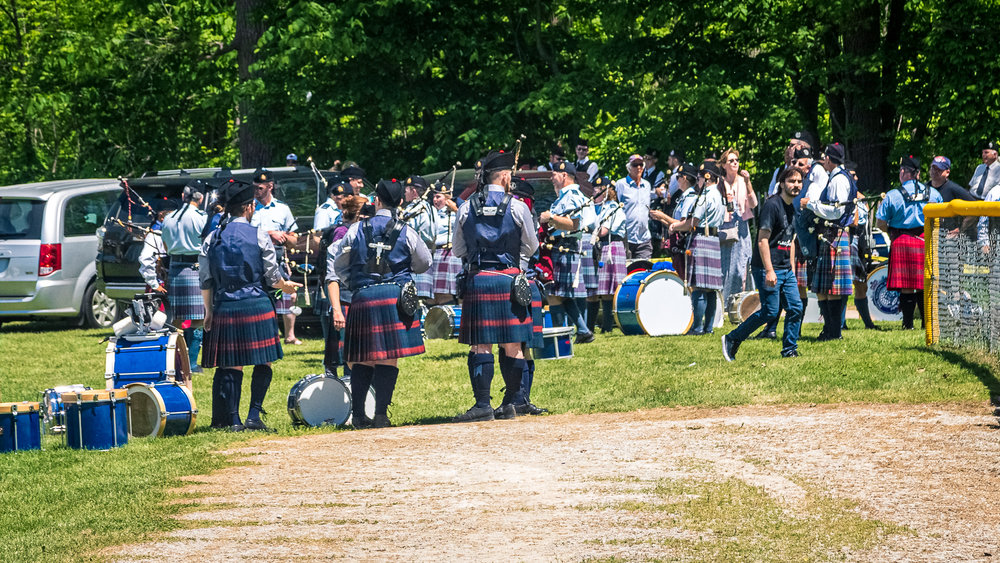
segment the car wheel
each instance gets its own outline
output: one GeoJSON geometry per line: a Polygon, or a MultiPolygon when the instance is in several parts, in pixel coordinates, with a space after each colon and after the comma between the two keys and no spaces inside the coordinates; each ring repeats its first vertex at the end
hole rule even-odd
{"type": "Polygon", "coordinates": [[[96,284],[90,284],[85,292],[81,308],[82,312],[82,318],[84,326],[88,328],[106,328],[111,326],[115,322],[118,308],[116,301],[97,289],[96,284]]]}

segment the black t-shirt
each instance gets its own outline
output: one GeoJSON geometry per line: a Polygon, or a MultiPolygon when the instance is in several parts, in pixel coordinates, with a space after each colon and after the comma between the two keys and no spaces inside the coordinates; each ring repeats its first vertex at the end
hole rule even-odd
{"type": "Polygon", "coordinates": [[[944,202],[955,200],[977,201],[979,199],[967,189],[948,179],[938,190],[941,195],[944,202]]]}
{"type": "MultiPolygon", "coordinates": [[[[771,263],[774,270],[791,269],[790,252],[794,236],[794,228],[793,224],[794,212],[794,204],[785,204],[780,195],[776,194],[767,199],[762,206],[759,219],[759,229],[770,231],[769,243],[771,263]]],[[[756,240],[753,245],[752,268],[764,268],[756,240]]]]}

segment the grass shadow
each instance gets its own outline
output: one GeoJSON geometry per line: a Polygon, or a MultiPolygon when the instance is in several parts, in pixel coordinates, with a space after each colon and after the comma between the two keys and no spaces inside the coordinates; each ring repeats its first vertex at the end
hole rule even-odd
{"type": "Polygon", "coordinates": [[[976,376],[990,393],[990,401],[993,406],[1000,406],[1000,382],[995,375],[996,365],[990,365],[989,361],[979,361],[969,356],[978,352],[944,348],[939,346],[933,347],[924,347],[912,346],[911,350],[935,355],[947,362],[960,366],[976,376]]]}
{"type": "Polygon", "coordinates": [[[0,333],[25,333],[30,334],[48,332],[62,332],[74,330],[81,330],[83,327],[78,326],[75,322],[65,322],[76,320],[68,317],[61,321],[53,321],[49,320],[41,321],[31,321],[23,322],[19,321],[7,322],[1,321],[0,333]]]}

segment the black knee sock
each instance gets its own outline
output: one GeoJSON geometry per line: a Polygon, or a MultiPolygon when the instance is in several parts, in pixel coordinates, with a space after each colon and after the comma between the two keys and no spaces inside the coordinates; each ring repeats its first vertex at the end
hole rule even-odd
{"type": "Polygon", "coordinates": [[[273,375],[273,371],[270,365],[256,365],[252,371],[250,405],[247,420],[259,420],[259,415],[262,409],[263,402],[270,385],[273,375]]]}
{"type": "Polygon", "coordinates": [[[470,366],[470,378],[477,407],[489,407],[491,399],[490,390],[492,381],[494,374],[494,356],[490,353],[483,354],[475,354],[470,366]]]}
{"type": "Polygon", "coordinates": [[[913,293],[900,293],[899,299],[900,303],[900,308],[903,316],[902,325],[903,329],[909,329],[913,328],[913,317],[916,304],[913,293]]]}
{"type": "Polygon", "coordinates": [[[819,301],[820,308],[824,321],[824,327],[822,332],[829,337],[835,337],[835,332],[834,326],[839,326],[840,320],[839,301],[835,301],[831,299],[819,301]]]}
{"type": "Polygon", "coordinates": [[[863,321],[866,328],[874,328],[875,326],[871,318],[867,296],[866,298],[855,298],[855,305],[860,317],[863,321]]]}
{"type": "Polygon", "coordinates": [[[846,317],[846,313],[848,298],[843,296],[839,301],[840,305],[840,319],[841,329],[847,328],[846,317]]]}
{"type": "Polygon", "coordinates": [[[326,372],[331,374],[336,375],[339,362],[339,355],[340,335],[339,331],[335,329],[331,326],[327,332],[324,342],[324,355],[323,364],[326,372]]]}
{"type": "Polygon", "coordinates": [[[506,360],[501,366],[501,371],[505,386],[505,390],[502,404],[512,404],[522,402],[523,394],[521,394],[523,373],[525,369],[526,363],[524,359],[506,358],[506,360]]]}
{"type": "Polygon", "coordinates": [[[355,420],[359,420],[365,416],[365,405],[374,374],[374,367],[360,364],[354,364],[351,376],[352,414],[355,420]]]}
{"type": "Polygon", "coordinates": [[[601,323],[602,332],[612,332],[614,327],[614,320],[612,306],[613,305],[611,300],[601,300],[602,316],[602,325],[601,323]]]}
{"type": "Polygon", "coordinates": [[[386,415],[388,407],[391,403],[398,376],[399,371],[397,367],[386,365],[375,365],[372,383],[375,393],[375,415],[386,415]]]}
{"type": "Polygon", "coordinates": [[[243,374],[242,369],[220,369],[216,371],[216,375],[219,379],[219,385],[220,421],[222,426],[235,425],[241,424],[239,411],[243,374]]]}
{"type": "Polygon", "coordinates": [[[595,329],[598,315],[600,310],[600,301],[587,301],[587,325],[590,332],[593,333],[595,329]]]}
{"type": "Polygon", "coordinates": [[[534,360],[525,360],[524,370],[522,372],[521,388],[523,399],[523,403],[527,404],[531,402],[530,395],[533,383],[533,377],[535,368],[535,364],[534,360]]]}
{"type": "Polygon", "coordinates": [[[212,391],[212,414],[211,427],[223,427],[231,425],[231,410],[229,402],[232,395],[232,384],[230,370],[226,368],[217,368],[213,376],[212,391]]]}

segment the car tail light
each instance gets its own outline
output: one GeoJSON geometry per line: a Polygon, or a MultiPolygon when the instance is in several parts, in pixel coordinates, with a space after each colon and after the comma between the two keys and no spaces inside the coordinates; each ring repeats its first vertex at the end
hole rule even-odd
{"type": "Polygon", "coordinates": [[[41,244],[39,258],[39,276],[48,276],[61,269],[61,244],[41,244]]]}

